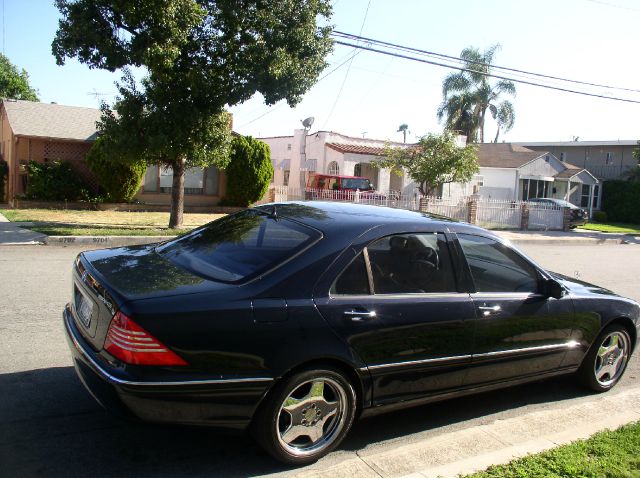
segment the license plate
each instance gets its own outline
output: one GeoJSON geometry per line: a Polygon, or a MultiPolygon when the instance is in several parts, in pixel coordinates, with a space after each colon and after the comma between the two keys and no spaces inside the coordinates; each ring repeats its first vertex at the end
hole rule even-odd
{"type": "Polygon", "coordinates": [[[88,328],[90,326],[93,307],[91,300],[84,296],[84,294],[80,293],[78,307],[76,307],[77,313],[83,325],[88,328]]]}

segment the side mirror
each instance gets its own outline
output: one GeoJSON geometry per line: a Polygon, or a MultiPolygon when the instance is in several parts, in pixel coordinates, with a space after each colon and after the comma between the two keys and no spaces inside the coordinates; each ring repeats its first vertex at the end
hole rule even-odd
{"type": "Polygon", "coordinates": [[[546,279],[544,285],[544,295],[547,297],[551,297],[557,299],[562,298],[566,293],[566,289],[557,281],[553,279],[546,279]]]}

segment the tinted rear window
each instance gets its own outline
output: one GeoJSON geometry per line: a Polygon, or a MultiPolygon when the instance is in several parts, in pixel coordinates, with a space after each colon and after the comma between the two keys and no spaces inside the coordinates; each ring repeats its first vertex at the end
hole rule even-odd
{"type": "Polygon", "coordinates": [[[320,238],[320,232],[285,218],[274,218],[253,210],[249,210],[222,218],[157,248],[157,252],[173,262],[198,274],[221,282],[239,282],[253,278],[281,264],[320,238]]]}

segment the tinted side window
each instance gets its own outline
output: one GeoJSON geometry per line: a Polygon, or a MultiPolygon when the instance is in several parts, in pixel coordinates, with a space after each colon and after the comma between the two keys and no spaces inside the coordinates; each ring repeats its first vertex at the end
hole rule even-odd
{"type": "Polygon", "coordinates": [[[462,234],[457,234],[460,244],[468,262],[477,292],[538,292],[538,273],[534,267],[509,247],[490,239],[478,236],[462,234]]]}
{"type": "Polygon", "coordinates": [[[338,277],[331,288],[330,293],[333,295],[366,295],[370,294],[368,279],[364,258],[361,252],[342,273],[338,277]]]}
{"type": "Polygon", "coordinates": [[[426,233],[424,234],[407,234],[390,236],[380,239],[367,247],[373,277],[374,293],[379,294],[452,292],[456,292],[455,278],[444,234],[426,233]]]}

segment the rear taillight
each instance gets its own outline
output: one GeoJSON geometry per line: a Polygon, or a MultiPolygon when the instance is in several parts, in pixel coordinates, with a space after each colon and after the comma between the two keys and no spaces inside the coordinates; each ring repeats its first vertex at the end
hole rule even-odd
{"type": "Polygon", "coordinates": [[[111,321],[104,345],[104,349],[112,355],[125,363],[136,365],[179,366],[188,365],[185,361],[128,317],[118,311],[111,321]]]}

